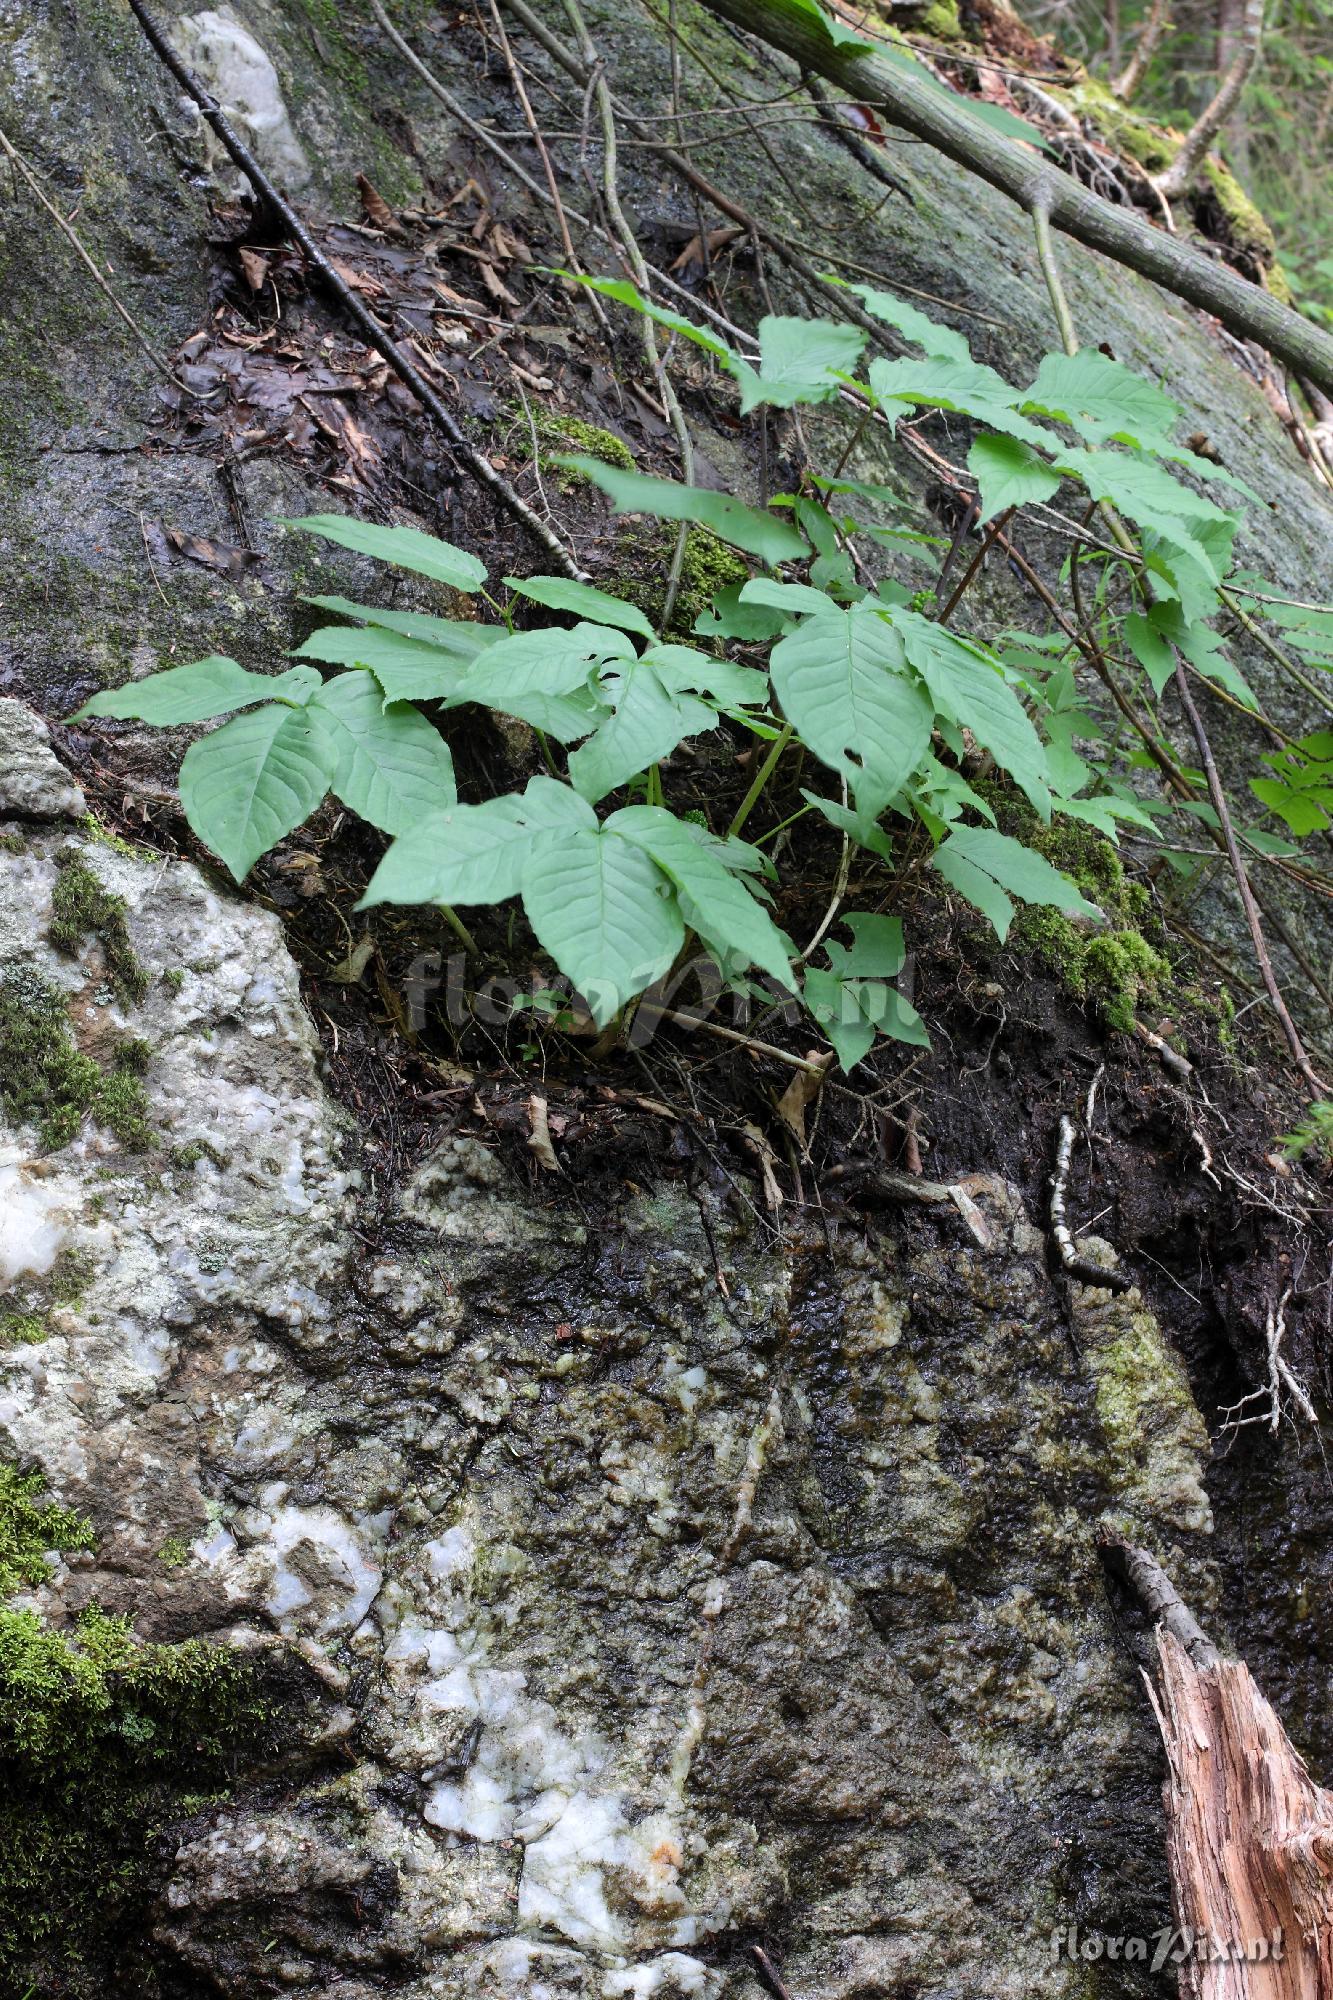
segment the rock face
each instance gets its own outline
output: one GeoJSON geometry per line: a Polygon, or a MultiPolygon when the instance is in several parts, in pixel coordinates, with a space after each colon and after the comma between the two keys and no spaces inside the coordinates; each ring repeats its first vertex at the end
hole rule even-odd
{"type": "MultiPolygon", "coordinates": [[[[813,1240],[768,1251],[719,1213],[711,1223],[730,1297],[723,1299],[699,1211],[685,1195],[627,1196],[616,1231],[600,1239],[531,1204],[475,1141],[444,1141],[403,1188],[386,1232],[368,1247],[293,967],[273,918],[207,886],[193,866],[119,852],[56,820],[70,788],[23,710],[3,704],[4,741],[29,746],[28,819],[2,829],[0,910],[7,978],[58,997],[70,1039],[105,1069],[129,1037],[145,1042],[140,1129],[127,1144],[92,1109],[64,1144],[45,1144],[31,1119],[6,1133],[5,1303],[37,1325],[0,1360],[0,1439],[96,1536],[15,1601],[72,1638],[89,1604],[130,1617],[145,1642],[204,1636],[250,1655],[293,1648],[323,1689],[310,1760],[278,1796],[246,1783],[176,1822],[121,1970],[150,1956],[163,1992],[392,1989],[413,1996],[747,1992],[746,1937],[780,1937],[792,1990],[826,1997],[885,1992],[1081,1995],[1085,1973],[1050,1944],[1071,1916],[1163,1918],[1151,1737],[1096,1576],[1088,1525],[1102,1514],[1169,1551],[1195,1547],[1211,1522],[1199,1475],[1208,1440],[1160,1332],[1136,1297],[1087,1306],[1077,1359],[1034,1232],[1001,1182],[978,1187],[989,1249],[953,1221],[873,1234],[827,1258],[813,1240]],[[138,1002],[116,998],[104,936],[51,948],[61,871],[78,865],[115,900],[143,978],[138,1002]]],[[[7,1045],[0,1087],[20,1093],[7,1045]]]]}
{"type": "MultiPolygon", "coordinates": [[[[475,1139],[446,1137],[385,1197],[330,1093],[278,918],[183,864],[100,837],[32,709],[6,700],[0,724],[0,1461],[44,1482],[17,1509],[34,1548],[0,1624],[0,1694],[13,1638],[55,1646],[60,1697],[85,1673],[99,1617],[131,1621],[92,1691],[131,1775],[155,1725],[122,1693],[140,1656],[169,1674],[196,1640],[256,1669],[265,1715],[202,1775],[185,1770],[96,1861],[124,1890],[74,1958],[66,1947],[86,1885],[49,1865],[0,1858],[0,1983],[5,1991],[243,2000],[282,1989],[344,2000],[640,2000],[753,1995],[755,1939],[776,1955],[795,2000],[1083,2000],[1170,1991],[1140,1963],[1092,1967],[1051,1944],[1070,1927],[1151,1937],[1168,1918],[1153,1723],[1104,1594],[1091,1531],[1109,1519],[1188,1571],[1199,1614],[1217,1610],[1205,1425],[1171,1335],[1136,1294],[1065,1296],[1017,1191],[987,1174],[976,1187],[984,1245],[954,1211],[785,1238],[682,1187],[628,1187],[611,1215],[537,1203],[475,1139]],[[12,1915],[25,1896],[55,1927],[12,1915]]],[[[219,649],[273,665],[293,640],[299,594],[347,580],[306,574],[270,518],[341,503],[274,452],[242,469],[263,569],[152,568],[145,522],[223,540],[237,532],[208,451],[155,449],[153,384],[93,293],[50,282],[50,227],[26,208],[6,217],[0,399],[19,448],[0,459],[6,568],[3,682],[52,718],[89,685],[219,649]]],[[[164,351],[208,317],[215,169],[120,7],[0,0],[0,121],[50,175],[164,351]]],[[[459,134],[373,37],[320,0],[252,1],[176,22],[196,57],[242,53],[250,79],[214,72],[284,175],[350,215],[357,168],[392,190],[448,163],[459,134]]],[[[774,131],[773,145],[817,212],[846,204],[848,256],[955,301],[979,355],[1014,374],[1051,344],[1028,238],[994,196],[912,148],[918,205],[885,222],[823,134],[774,131]]],[[[1192,316],[1072,251],[1065,272],[1077,316],[1204,413],[1230,466],[1264,493],[1299,485],[1262,400],[1192,316]]],[[[1302,1597],[1256,1613],[1290,1713],[1327,1727],[1303,1584],[1325,1562],[1281,1468],[1262,1516],[1302,1597]]],[[[1329,562],[1333,517],[1312,503],[1255,519],[1248,557],[1302,598],[1329,562]]],[[[632,87],[665,103],[666,52],[651,28],[588,10],[632,87]]],[[[628,161],[625,187],[651,248],[696,225],[692,204],[628,161]]],[[[51,1791],[23,1708],[0,1763],[36,1799],[51,1791]]],[[[449,23],[421,26],[430,60],[451,76],[449,23]]],[[[983,580],[983,615],[1011,615],[1004,578],[983,580]]],[[[497,169],[497,207],[522,212],[497,169]]]]}

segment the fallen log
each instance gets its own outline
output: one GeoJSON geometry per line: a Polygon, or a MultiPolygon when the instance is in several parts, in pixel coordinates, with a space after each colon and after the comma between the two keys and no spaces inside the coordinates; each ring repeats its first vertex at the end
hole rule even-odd
{"type": "Polygon", "coordinates": [[[994,132],[970,114],[965,101],[935,87],[925,71],[865,49],[865,44],[834,39],[818,7],[795,0],[702,0],[708,11],[787,55],[804,70],[826,79],[852,103],[868,105],[894,125],[924,140],[1032,213],[1042,212],[1052,226],[1215,316],[1238,337],[1253,339],[1324,392],[1333,395],[1333,338],[1262,288],[1123,207],[1105,201],[1031,149],[994,132]]]}
{"type": "Polygon", "coordinates": [[[1333,2000],[1333,1795],[1316,1784],[1244,1662],[1225,1659],[1209,1641],[1156,1561],[1145,1552],[1108,1538],[1100,1544],[1104,1562],[1124,1582],[1156,1625],[1157,1685],[1144,1675],[1167,1755],[1164,1801],[1176,1939],[1172,1957],[1179,1964],[1181,2000],[1333,2000]]]}

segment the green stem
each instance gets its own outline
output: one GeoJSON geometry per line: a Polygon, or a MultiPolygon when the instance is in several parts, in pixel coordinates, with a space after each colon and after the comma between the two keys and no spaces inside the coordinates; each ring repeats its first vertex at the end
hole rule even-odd
{"type": "Polygon", "coordinates": [[[1079,342],[1062,282],[1052,240],[1048,202],[1037,200],[1031,210],[1036,238],[1037,254],[1066,354],[1072,357],[1079,353],[1079,342]]]}
{"type": "Polygon", "coordinates": [[[479,956],[479,949],[471,934],[453,907],[441,901],[436,907],[459,938],[469,956],[479,956]]]}
{"type": "Polygon", "coordinates": [[[794,736],[794,726],[788,721],[772,744],[766,757],[744,798],[728,830],[731,837],[738,835],[763,792],[782,754],[794,736]]]}

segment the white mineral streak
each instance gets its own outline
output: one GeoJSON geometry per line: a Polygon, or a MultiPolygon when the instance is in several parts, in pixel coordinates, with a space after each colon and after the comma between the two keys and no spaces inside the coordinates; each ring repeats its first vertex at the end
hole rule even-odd
{"type": "MultiPolygon", "coordinates": [[[[198,12],[176,22],[171,38],[198,78],[213,92],[226,116],[272,176],[289,191],[303,187],[311,177],[308,159],[293,129],[274,65],[266,51],[228,6],[198,12]]],[[[184,105],[193,112],[193,100],[185,99],[184,105]]]]}

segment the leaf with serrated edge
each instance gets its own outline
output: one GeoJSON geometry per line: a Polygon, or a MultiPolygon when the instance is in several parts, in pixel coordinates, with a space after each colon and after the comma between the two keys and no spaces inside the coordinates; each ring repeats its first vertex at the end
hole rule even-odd
{"type": "Polygon", "coordinates": [[[907,668],[901,639],[877,612],[856,607],[810,618],[773,648],[769,672],[785,713],[807,744],[825,763],[844,774],[855,788],[860,809],[874,817],[892,799],[919,764],[930,743],[932,706],[907,668]]]}
{"type": "Polygon", "coordinates": [[[967,725],[978,742],[1017,781],[1044,821],[1050,818],[1049,768],[1040,737],[1015,693],[988,655],[939,625],[901,608],[893,613],[894,627],[901,635],[909,660],[921,672],[941,713],[961,725],[967,725]]]}
{"type": "Polygon", "coordinates": [[[332,777],[333,753],[322,731],[312,726],[305,710],[274,704],[238,716],[190,746],[180,767],[179,786],[182,805],[192,830],[225,863],[239,883],[257,860],[308,817],[324,798],[332,777]]]}
{"type": "Polygon", "coordinates": [[[793,981],[783,939],[765,910],[711,848],[700,843],[675,815],[661,807],[637,806],[620,809],[605,824],[644,849],[669,876],[689,903],[692,926],[725,963],[735,959],[758,966],[784,987],[792,989],[793,981]]]}
{"type": "Polygon", "coordinates": [[[585,1000],[596,1024],[603,1028],[625,1004],[667,971],[684,941],[684,923],[665,875],[641,848],[604,826],[537,834],[523,870],[523,907],[538,939],[585,1000]]]}
{"type": "Polygon", "coordinates": [[[514,795],[504,795],[477,805],[458,805],[423,817],[416,826],[393,841],[357,906],[360,910],[384,903],[492,904],[519,892],[522,868],[535,834],[518,817],[520,802],[514,795]]]}
{"type": "Polygon", "coordinates": [[[839,376],[853,373],[866,343],[866,335],[856,327],[825,320],[767,314],[759,323],[760,366],[757,378],[752,373],[742,380],[740,410],[743,416],[762,403],[785,408],[798,403],[822,403],[836,395],[840,387],[839,376]]]}
{"type": "Polygon", "coordinates": [[[476,591],[486,580],[487,569],[475,556],[415,529],[399,526],[387,527],[336,514],[322,514],[293,519],[279,517],[280,525],[309,532],[348,549],[405,568],[464,592],[476,591]]]}
{"type": "Polygon", "coordinates": [[[255,703],[282,700],[299,705],[307,701],[322,683],[315,668],[295,667],[278,676],[255,674],[225,656],[210,656],[95,695],[70,717],[71,722],[93,716],[142,720],[153,726],[167,727],[208,720],[255,703]]]}
{"type": "Polygon", "coordinates": [[[401,835],[415,825],[423,814],[454,805],[457,796],[451,754],[440,732],[415,708],[402,702],[385,706],[379,686],[369,674],[345,673],[324,686],[307,711],[327,730],[336,756],[332,788],[344,804],[384,832],[401,835]]]}
{"type": "Polygon", "coordinates": [[[1049,500],[1060,489],[1060,476],[1027,445],[1012,437],[984,434],[975,440],[968,454],[967,465],[978,482],[982,503],[979,524],[984,524],[1006,509],[1049,500]]]}

